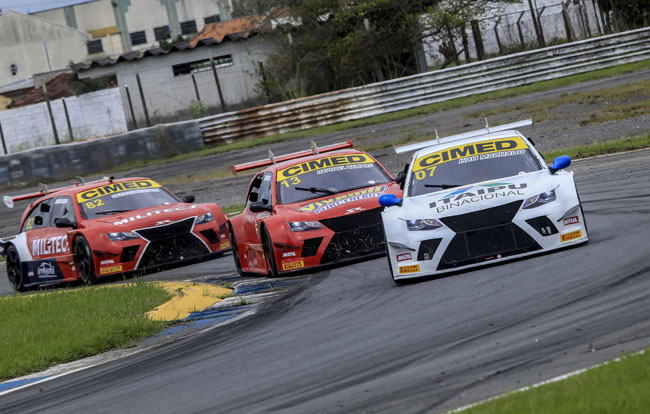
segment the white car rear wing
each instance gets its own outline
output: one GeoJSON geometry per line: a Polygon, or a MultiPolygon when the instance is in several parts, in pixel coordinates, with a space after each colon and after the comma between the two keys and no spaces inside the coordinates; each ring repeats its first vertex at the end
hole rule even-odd
{"type": "Polygon", "coordinates": [[[427,141],[407,145],[393,148],[397,154],[406,153],[416,151],[428,147],[440,144],[463,139],[480,136],[496,132],[531,126],[533,125],[533,120],[531,119],[524,120],[492,127],[489,126],[486,118],[485,123],[486,125],[484,129],[477,130],[427,141]]]}

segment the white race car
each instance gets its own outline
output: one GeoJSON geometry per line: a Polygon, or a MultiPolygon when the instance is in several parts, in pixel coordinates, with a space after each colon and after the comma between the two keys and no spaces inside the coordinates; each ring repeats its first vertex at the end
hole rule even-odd
{"type": "Polygon", "coordinates": [[[391,195],[383,195],[379,200],[384,207],[382,218],[387,244],[387,255],[393,278],[397,282],[419,277],[445,273],[516,258],[583,243],[588,240],[586,224],[572,173],[564,170],[572,162],[568,156],[558,157],[549,167],[530,141],[513,128],[532,125],[532,119],[429,141],[396,148],[397,154],[416,151],[401,177],[404,190],[403,200],[391,195]]]}

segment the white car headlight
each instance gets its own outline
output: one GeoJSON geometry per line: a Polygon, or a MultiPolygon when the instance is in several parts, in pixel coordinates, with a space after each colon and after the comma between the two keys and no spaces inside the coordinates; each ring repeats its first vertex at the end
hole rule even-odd
{"type": "Polygon", "coordinates": [[[140,237],[137,233],[130,231],[128,232],[123,232],[109,233],[105,234],[108,238],[109,240],[114,242],[135,239],[140,237]]]}
{"type": "Polygon", "coordinates": [[[524,209],[535,208],[545,204],[556,200],[555,190],[551,190],[526,199],[522,207],[524,209]]]}
{"type": "Polygon", "coordinates": [[[209,222],[214,221],[214,218],[212,214],[211,213],[207,213],[197,217],[195,221],[195,225],[203,224],[209,222]]]}
{"type": "Polygon", "coordinates": [[[320,222],[316,221],[301,221],[297,222],[288,222],[289,228],[290,226],[291,231],[298,232],[303,231],[316,230],[321,228],[324,226],[320,222]]]}
{"type": "Polygon", "coordinates": [[[443,225],[439,220],[435,219],[415,219],[411,220],[406,220],[407,228],[410,231],[414,231],[433,230],[442,227],[443,225]]]}

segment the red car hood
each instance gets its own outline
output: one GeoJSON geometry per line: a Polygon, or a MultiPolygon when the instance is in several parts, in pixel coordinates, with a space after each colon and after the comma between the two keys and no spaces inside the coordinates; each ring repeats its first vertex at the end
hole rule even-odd
{"type": "Polygon", "coordinates": [[[208,206],[196,204],[178,203],[156,206],[144,209],[134,210],[127,212],[90,220],[94,223],[104,226],[109,225],[110,229],[116,232],[121,231],[127,231],[151,227],[168,224],[189,217],[198,216],[210,212],[208,206]]]}
{"type": "Polygon", "coordinates": [[[378,197],[384,194],[394,194],[400,197],[401,191],[398,185],[394,183],[386,183],[342,192],[338,194],[325,196],[287,205],[277,206],[284,210],[305,215],[305,220],[317,220],[357,213],[362,211],[380,208],[378,197]]]}

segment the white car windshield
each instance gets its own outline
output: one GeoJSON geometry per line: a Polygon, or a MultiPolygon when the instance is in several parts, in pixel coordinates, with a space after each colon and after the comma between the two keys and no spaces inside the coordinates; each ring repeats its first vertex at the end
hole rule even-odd
{"type": "Polygon", "coordinates": [[[425,155],[415,159],[409,181],[408,196],[417,196],[446,189],[484,181],[493,180],[539,170],[543,167],[524,141],[519,137],[489,140],[454,147],[425,155]]]}

